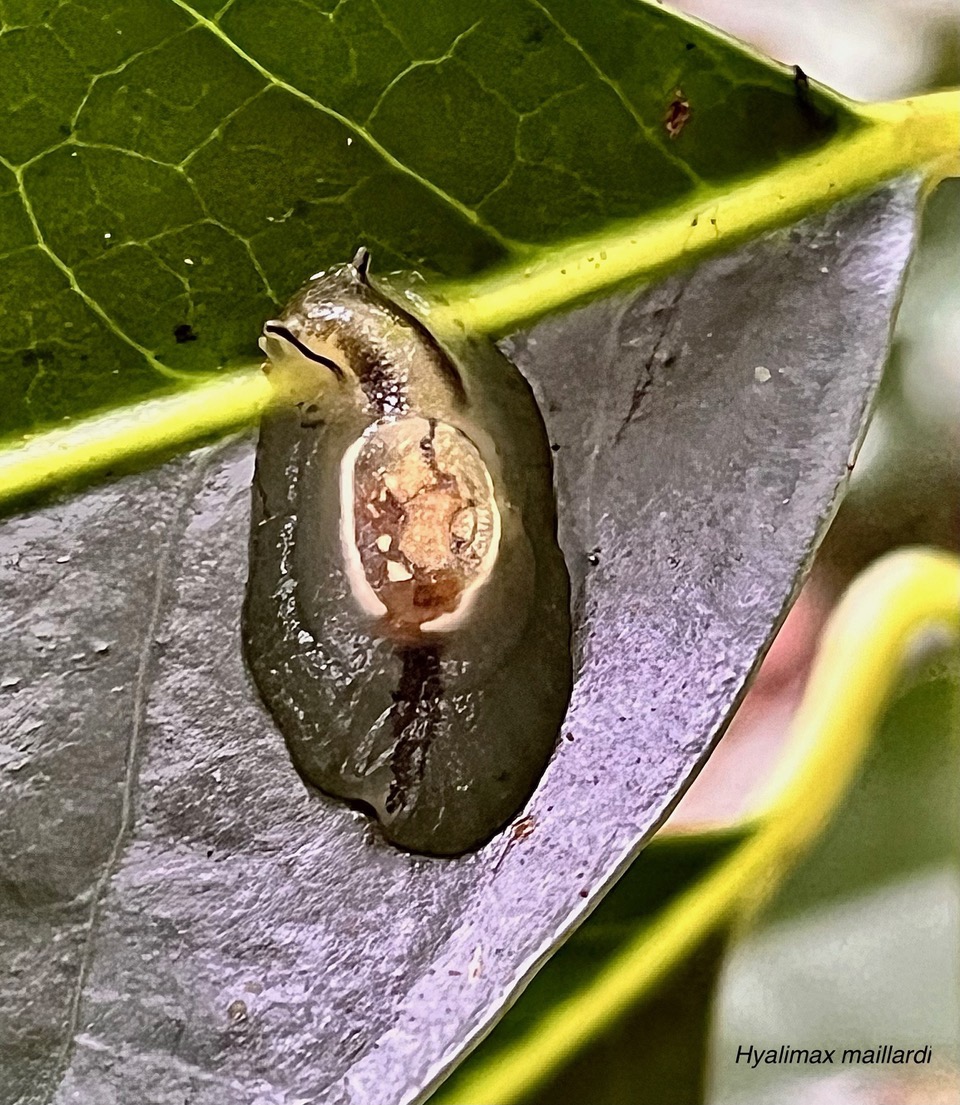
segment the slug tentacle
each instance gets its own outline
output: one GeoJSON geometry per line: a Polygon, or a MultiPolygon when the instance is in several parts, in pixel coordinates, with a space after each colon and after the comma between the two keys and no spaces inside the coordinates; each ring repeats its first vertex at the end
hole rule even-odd
{"type": "MultiPolygon", "coordinates": [[[[327,357],[315,352],[302,342],[285,326],[280,322],[268,321],[263,328],[264,339],[275,336],[290,344],[301,355],[314,363],[322,365],[331,370],[338,379],[344,379],[344,372],[339,364],[327,357]]],[[[270,358],[270,348],[265,344],[264,350],[270,358]]]]}
{"type": "Polygon", "coordinates": [[[549,446],[532,393],[518,372],[491,344],[469,341],[450,351],[405,307],[382,293],[369,279],[369,253],[361,248],[349,265],[313,276],[276,319],[264,325],[265,370],[277,389],[277,402],[263,420],[257,456],[248,591],[244,612],[244,649],[252,675],[304,780],[325,792],[359,802],[376,813],[389,840],[413,850],[448,855],[479,845],[513,817],[532,791],[555,745],[571,689],[569,580],[557,541],[549,446]]]}

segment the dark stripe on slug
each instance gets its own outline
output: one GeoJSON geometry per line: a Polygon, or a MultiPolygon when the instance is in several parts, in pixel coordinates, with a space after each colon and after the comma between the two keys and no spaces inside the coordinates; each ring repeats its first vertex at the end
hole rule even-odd
{"type": "Polygon", "coordinates": [[[402,666],[398,689],[393,693],[394,704],[391,710],[392,733],[395,743],[390,762],[394,777],[385,802],[387,814],[397,813],[409,805],[415,798],[424,773],[426,755],[437,731],[443,689],[439,653],[437,647],[414,647],[399,650],[402,666]]]}
{"type": "Polygon", "coordinates": [[[460,373],[454,363],[433,335],[418,318],[393,299],[389,298],[372,285],[369,285],[371,297],[385,307],[407,326],[415,332],[422,342],[434,356],[436,365],[454,393],[455,400],[460,405],[466,405],[467,397],[460,373]]]}
{"type": "Polygon", "coordinates": [[[353,344],[351,362],[361,388],[368,400],[381,415],[400,414],[408,408],[406,388],[393,363],[376,349],[370,349],[358,342],[353,344]]]}
{"type": "Polygon", "coordinates": [[[369,285],[368,271],[370,266],[371,256],[369,251],[366,247],[362,246],[357,249],[352,262],[358,277],[362,283],[369,285]]]}
{"type": "Polygon", "coordinates": [[[334,361],[313,351],[303,343],[287,328],[278,324],[268,323],[263,328],[264,332],[278,336],[290,343],[306,358],[331,370],[342,381],[345,377],[344,370],[334,361]]]}

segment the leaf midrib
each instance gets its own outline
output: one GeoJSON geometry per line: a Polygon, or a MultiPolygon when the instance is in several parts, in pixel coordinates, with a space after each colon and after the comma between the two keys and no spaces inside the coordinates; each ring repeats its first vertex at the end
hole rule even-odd
{"type": "Polygon", "coordinates": [[[500,336],[548,312],[573,304],[626,283],[650,279],[763,232],[794,222],[808,214],[908,172],[924,174],[930,182],[960,173],[960,89],[884,104],[858,106],[858,125],[805,154],[796,155],[780,165],[719,188],[699,189],[664,208],[610,224],[586,236],[540,248],[535,258],[514,258],[475,276],[442,284],[437,290],[438,305],[432,316],[435,325],[500,336]]]}

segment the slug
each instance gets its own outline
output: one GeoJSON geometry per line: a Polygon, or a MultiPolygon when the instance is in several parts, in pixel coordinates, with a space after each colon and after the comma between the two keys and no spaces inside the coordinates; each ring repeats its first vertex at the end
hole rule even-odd
{"type": "Polygon", "coordinates": [[[276,318],[265,323],[260,343],[276,400],[262,419],[254,475],[249,577],[243,619],[245,660],[261,696],[283,735],[294,766],[308,784],[374,814],[389,841],[412,852],[457,855],[483,844],[512,819],[531,795],[556,744],[572,688],[570,583],[558,539],[550,448],[534,395],[517,369],[488,341],[464,339],[442,345],[416,316],[370,280],[368,252],[362,248],[350,264],[314,275],[276,318]]]}

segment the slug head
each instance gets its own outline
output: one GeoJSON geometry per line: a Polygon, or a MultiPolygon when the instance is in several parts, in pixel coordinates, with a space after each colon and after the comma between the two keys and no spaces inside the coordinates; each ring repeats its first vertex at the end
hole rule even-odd
{"type": "Polygon", "coordinates": [[[301,404],[313,402],[337,384],[345,384],[356,373],[354,341],[343,341],[353,331],[362,331],[363,315],[375,314],[374,293],[368,281],[369,252],[361,246],[351,263],[314,274],[287,305],[279,318],[267,320],[263,326],[259,344],[266,357],[262,370],[271,378],[278,400],[301,404]]]}

